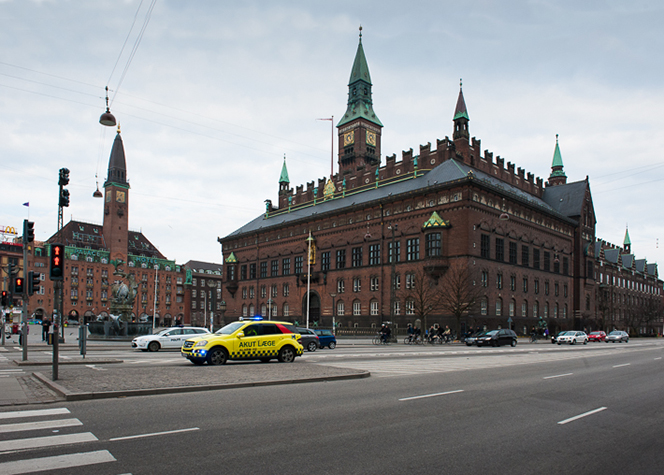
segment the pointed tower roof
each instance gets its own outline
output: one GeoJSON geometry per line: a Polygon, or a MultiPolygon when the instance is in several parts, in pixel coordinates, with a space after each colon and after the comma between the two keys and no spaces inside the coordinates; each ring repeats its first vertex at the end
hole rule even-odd
{"type": "Polygon", "coordinates": [[[348,85],[349,89],[348,102],[347,111],[337,125],[339,127],[351,121],[359,118],[363,118],[381,127],[384,125],[378,118],[373,110],[372,103],[372,93],[371,89],[372,85],[368,66],[364,52],[362,42],[362,29],[360,26],[359,42],[348,85]]]}
{"type": "Polygon", "coordinates": [[[284,155],[284,159],[280,177],[279,182],[280,183],[285,183],[289,184],[290,182],[287,170],[286,163],[286,159],[284,155]]]}
{"type": "Polygon", "coordinates": [[[549,179],[548,184],[553,186],[555,185],[566,184],[567,178],[563,170],[563,163],[560,151],[559,144],[559,137],[556,133],[556,143],[551,167],[552,169],[549,179]]]}
{"type": "Polygon", "coordinates": [[[460,85],[460,90],[457,102],[453,119],[454,120],[461,118],[469,119],[465,102],[462,89],[462,82],[460,85]]]}
{"type": "Polygon", "coordinates": [[[126,176],[126,164],[125,153],[122,139],[120,133],[120,126],[118,125],[117,133],[111,151],[106,182],[104,186],[113,183],[123,185],[127,185],[126,176]]]}
{"type": "Polygon", "coordinates": [[[628,230],[628,228],[626,228],[626,231],[623,244],[624,246],[628,246],[631,245],[631,242],[628,230]]]}

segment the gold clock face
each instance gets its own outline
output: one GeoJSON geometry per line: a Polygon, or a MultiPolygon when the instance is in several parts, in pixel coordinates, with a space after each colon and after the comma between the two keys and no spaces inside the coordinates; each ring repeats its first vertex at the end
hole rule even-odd
{"type": "Polygon", "coordinates": [[[117,191],[116,194],[116,201],[120,203],[124,203],[125,201],[125,192],[121,191],[117,191]]]}
{"type": "Polygon", "coordinates": [[[351,131],[344,134],[344,146],[350,145],[354,143],[354,131],[351,131]]]}
{"type": "Polygon", "coordinates": [[[368,131],[366,133],[366,142],[367,144],[375,147],[376,145],[376,135],[374,132],[368,131]]]}

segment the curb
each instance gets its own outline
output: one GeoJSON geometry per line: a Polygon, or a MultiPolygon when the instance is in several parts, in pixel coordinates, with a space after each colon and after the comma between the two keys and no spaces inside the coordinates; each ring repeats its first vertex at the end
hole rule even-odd
{"type": "MultiPolygon", "coordinates": [[[[111,359],[90,359],[86,360],[76,360],[72,361],[66,360],[59,360],[57,365],[75,365],[98,364],[112,364],[123,363],[125,360],[111,359]]],[[[18,366],[50,366],[54,365],[52,361],[21,361],[13,360],[13,363],[18,366]]]]}
{"type": "Polygon", "coordinates": [[[326,377],[282,380],[253,382],[249,383],[232,383],[195,386],[169,387],[163,388],[139,389],[115,391],[93,392],[72,392],[61,385],[48,379],[42,373],[36,372],[32,375],[52,390],[60,395],[67,401],[75,401],[124,397],[142,396],[183,393],[215,390],[245,388],[280,385],[358,379],[368,378],[371,374],[368,370],[355,374],[343,375],[326,377]]]}

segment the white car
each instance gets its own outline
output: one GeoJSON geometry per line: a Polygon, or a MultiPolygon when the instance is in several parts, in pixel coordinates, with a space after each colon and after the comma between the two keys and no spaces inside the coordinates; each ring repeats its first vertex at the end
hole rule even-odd
{"type": "Polygon", "coordinates": [[[572,345],[579,343],[587,344],[588,340],[588,337],[586,333],[582,331],[568,331],[557,337],[557,344],[560,345],[563,343],[568,343],[572,345]]]}
{"type": "Polygon", "coordinates": [[[174,327],[163,330],[156,334],[139,336],[132,340],[132,348],[144,351],[150,351],[154,352],[164,348],[175,348],[180,349],[183,344],[187,339],[210,333],[206,328],[198,327],[174,327]]]}

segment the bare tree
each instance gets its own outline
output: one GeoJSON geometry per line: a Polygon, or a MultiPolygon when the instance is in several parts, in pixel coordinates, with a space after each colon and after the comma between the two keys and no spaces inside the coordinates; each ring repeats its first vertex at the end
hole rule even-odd
{"type": "Polygon", "coordinates": [[[440,304],[441,299],[439,290],[436,284],[436,280],[429,275],[422,267],[416,270],[406,272],[405,277],[405,282],[401,282],[401,289],[398,293],[398,298],[404,301],[406,308],[406,314],[411,313],[421,319],[424,326],[423,330],[427,330],[427,319],[431,314],[440,313],[441,308],[440,304]]]}
{"type": "Polygon", "coordinates": [[[453,261],[441,279],[437,288],[439,295],[441,309],[446,313],[450,314],[456,318],[456,333],[459,334],[461,321],[462,317],[475,307],[480,298],[481,292],[481,286],[476,285],[474,274],[470,267],[469,263],[457,260],[453,261]]]}

